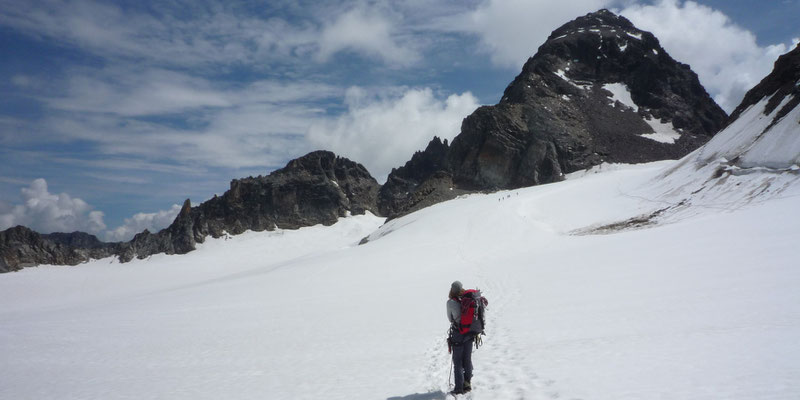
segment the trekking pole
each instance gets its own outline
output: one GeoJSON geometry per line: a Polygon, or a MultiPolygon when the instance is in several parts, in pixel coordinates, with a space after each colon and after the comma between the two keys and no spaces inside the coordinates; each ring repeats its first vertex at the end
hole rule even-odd
{"type": "Polygon", "coordinates": [[[448,377],[448,390],[452,387],[451,378],[452,380],[453,372],[453,361],[451,357],[450,371],[448,377]]]}

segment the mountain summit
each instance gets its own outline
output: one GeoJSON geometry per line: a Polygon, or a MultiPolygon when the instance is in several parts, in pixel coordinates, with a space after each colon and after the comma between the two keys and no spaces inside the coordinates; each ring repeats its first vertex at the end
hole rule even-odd
{"type": "Polygon", "coordinates": [[[436,141],[418,159],[429,165],[442,165],[438,171],[416,167],[413,160],[391,174],[381,192],[380,206],[383,214],[397,216],[417,209],[419,204],[427,204],[417,192],[418,186],[437,197],[444,197],[455,189],[478,190],[516,188],[561,180],[563,174],[587,168],[605,162],[636,163],[680,158],[708,141],[725,124],[726,114],[709,96],[690,67],[671,58],[652,34],[636,28],[630,21],[607,10],[601,10],[576,19],[555,30],[508,87],[498,105],[481,107],[463,121],[461,132],[444,152],[436,141]],[[442,154],[441,159],[430,161],[437,154],[442,154]],[[426,182],[433,178],[437,183],[426,182]]]}

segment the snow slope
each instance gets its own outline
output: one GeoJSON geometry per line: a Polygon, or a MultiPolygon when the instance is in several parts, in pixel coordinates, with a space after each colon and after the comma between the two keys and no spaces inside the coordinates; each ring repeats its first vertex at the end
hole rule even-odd
{"type": "Polygon", "coordinates": [[[686,219],[704,213],[709,209],[732,210],[778,198],[790,199],[797,195],[795,191],[800,174],[800,105],[788,111],[779,119],[777,113],[793,100],[791,95],[785,97],[772,112],[765,111],[772,96],[767,96],[743,111],[736,120],[716,135],[706,144],[659,174],[651,184],[630,193],[650,198],[662,205],[652,211],[649,220],[654,223],[686,219]]]}
{"type": "Polygon", "coordinates": [[[713,138],[702,150],[696,159],[700,162],[711,162],[719,158],[724,158],[728,160],[740,159],[739,165],[746,168],[758,166],[777,169],[782,168],[787,168],[800,163],[800,141],[797,137],[800,133],[800,107],[796,107],[777,122],[774,121],[779,111],[792,100],[793,96],[785,96],[782,102],[768,115],[765,110],[770,98],[766,97],[746,110],[729,126],[713,138]]]}
{"type": "Polygon", "coordinates": [[[444,342],[447,326],[444,301],[452,279],[481,288],[490,301],[485,345],[475,352],[474,399],[796,399],[800,397],[800,276],[797,260],[800,184],[787,178],[779,195],[753,195],[753,201],[713,208],[714,197],[703,197],[667,217],[641,218],[686,199],[681,193],[667,196],[665,181],[693,178],[679,173],[684,163],[671,162],[603,168],[575,175],[563,182],[513,191],[468,196],[434,206],[382,225],[382,220],[371,215],[346,218],[330,228],[318,226],[292,231],[253,233],[206,242],[196,251],[182,256],[158,256],[125,264],[100,260],[76,267],[38,267],[0,276],[0,398],[5,399],[397,399],[406,400],[440,399],[448,388],[449,359],[444,342]]]}

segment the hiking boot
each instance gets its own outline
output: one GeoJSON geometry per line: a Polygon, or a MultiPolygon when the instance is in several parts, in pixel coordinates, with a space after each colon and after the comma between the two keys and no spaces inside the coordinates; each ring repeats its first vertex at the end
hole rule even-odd
{"type": "Polygon", "coordinates": [[[454,396],[455,398],[455,395],[458,395],[466,393],[465,391],[461,390],[454,390],[450,392],[449,393],[449,394],[454,396]]]}
{"type": "Polygon", "coordinates": [[[466,393],[471,391],[472,389],[470,381],[465,381],[464,384],[464,388],[463,392],[466,393]]]}

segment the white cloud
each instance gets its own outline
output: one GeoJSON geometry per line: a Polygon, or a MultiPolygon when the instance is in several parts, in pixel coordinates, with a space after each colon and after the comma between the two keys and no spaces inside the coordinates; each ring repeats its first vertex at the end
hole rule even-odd
{"type": "Polygon", "coordinates": [[[211,79],[159,68],[138,68],[126,66],[114,66],[101,69],[72,69],[62,92],[54,95],[55,89],[41,92],[40,99],[53,109],[63,111],[109,114],[124,117],[159,116],[179,113],[231,108],[256,104],[285,104],[315,101],[341,95],[342,91],[328,84],[297,79],[293,81],[257,80],[245,83],[220,83],[211,79]]]}
{"type": "Polygon", "coordinates": [[[462,120],[479,106],[477,100],[471,93],[453,94],[442,100],[438,99],[430,88],[406,90],[402,93],[383,97],[370,94],[362,88],[354,87],[349,89],[346,96],[347,112],[336,118],[314,124],[307,135],[311,143],[364,164],[376,179],[383,183],[392,168],[402,166],[415,151],[424,149],[428,142],[435,136],[445,139],[451,139],[459,133],[462,120]]]}
{"type": "Polygon", "coordinates": [[[170,71],[159,69],[138,70],[127,68],[108,69],[89,71],[74,71],[67,84],[66,91],[63,96],[51,96],[44,99],[52,109],[67,111],[75,111],[99,113],[108,113],[123,116],[161,115],[213,107],[225,107],[231,105],[230,95],[214,87],[208,80],[170,71]]]}
{"type": "Polygon", "coordinates": [[[404,65],[410,65],[420,57],[415,52],[398,44],[393,35],[395,28],[395,24],[386,14],[374,9],[366,9],[362,7],[357,7],[342,14],[322,29],[319,40],[319,51],[316,58],[322,61],[327,61],[335,53],[348,50],[383,59],[386,63],[404,65]]]}
{"type": "Polygon", "coordinates": [[[180,6],[183,14],[189,14],[192,18],[178,18],[167,2],[149,7],[152,14],[139,12],[133,7],[124,10],[116,5],[86,0],[65,1],[51,0],[46,2],[2,1],[3,13],[0,13],[0,24],[12,27],[37,37],[55,39],[104,56],[113,56],[125,59],[144,59],[159,65],[200,67],[205,63],[233,64],[262,62],[269,59],[284,59],[303,46],[313,42],[316,37],[313,27],[290,25],[279,19],[260,19],[252,16],[235,14],[223,7],[205,7],[199,4],[184,4],[180,6]]]}
{"type": "Polygon", "coordinates": [[[18,225],[22,225],[41,233],[82,231],[101,236],[102,239],[109,241],[126,241],[145,229],[156,232],[170,225],[181,209],[179,205],[175,204],[168,210],[164,210],[152,213],[138,213],[129,218],[125,218],[124,224],[112,230],[107,230],[104,221],[104,213],[96,210],[82,199],[73,197],[66,193],[56,194],[50,193],[45,179],[39,178],[31,182],[28,186],[21,189],[22,203],[14,205],[0,202],[0,230],[4,230],[18,225]]]}
{"type": "Polygon", "coordinates": [[[0,216],[0,231],[18,225],[23,225],[42,233],[82,231],[97,234],[107,227],[103,221],[104,214],[99,211],[93,211],[91,206],[81,199],[71,197],[68,193],[54,194],[49,193],[46,179],[39,178],[31,182],[29,186],[21,190],[23,203],[18,205],[4,207],[5,209],[0,216]]]}
{"type": "Polygon", "coordinates": [[[52,110],[39,122],[40,128],[21,137],[10,130],[0,132],[0,139],[36,141],[84,141],[93,144],[96,150],[107,156],[144,159],[152,163],[161,162],[176,163],[186,166],[246,168],[280,164],[309,150],[304,136],[313,122],[323,117],[324,109],[320,104],[341,100],[345,90],[324,83],[301,80],[289,82],[262,80],[239,84],[222,85],[208,79],[156,68],[107,67],[101,70],[72,70],[73,75],[62,94],[43,92],[39,97],[52,110]]]}
{"type": "Polygon", "coordinates": [[[174,220],[181,209],[180,205],[175,204],[168,210],[163,210],[152,213],[138,213],[124,220],[124,224],[112,230],[107,231],[104,236],[106,241],[127,241],[133,238],[134,235],[141,232],[146,229],[154,233],[169,226],[174,220]]]}
{"type": "Polygon", "coordinates": [[[639,28],[653,33],[672,57],[679,61],[689,64],[698,75],[701,82],[722,108],[729,112],[738,105],[745,93],[770,72],[777,57],[789,50],[785,44],[777,44],[763,47],[758,45],[753,33],[735,24],[723,13],[692,1],[662,0],[654,4],[648,5],[635,4],[623,9],[620,13],[628,18],[639,28]]]}
{"type": "Polygon", "coordinates": [[[296,15],[274,16],[242,11],[241,4],[221,4],[208,7],[202,4],[181,4],[176,7],[168,2],[148,6],[148,13],[133,7],[122,8],[116,5],[88,0],[50,0],[45,3],[0,0],[0,25],[11,27],[33,36],[66,43],[102,56],[122,60],[134,60],[161,67],[187,67],[217,71],[219,66],[246,66],[268,70],[271,63],[300,65],[311,60],[327,62],[333,54],[343,51],[355,51],[388,63],[408,65],[420,57],[417,53],[399,42],[399,14],[393,14],[390,6],[360,4],[343,13],[329,12],[331,8],[313,2],[305,5],[305,10],[295,10],[296,15]]]}
{"type": "Polygon", "coordinates": [[[489,54],[494,64],[518,70],[529,57],[533,56],[538,48],[547,38],[552,31],[567,22],[587,13],[595,11],[608,5],[613,0],[582,0],[562,1],[540,0],[486,0],[475,9],[449,18],[442,19],[438,24],[442,29],[478,35],[482,49],[489,54]]]}

